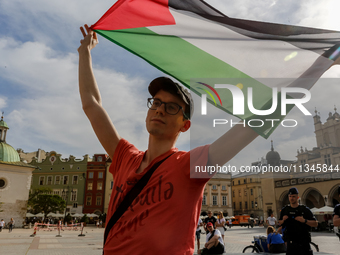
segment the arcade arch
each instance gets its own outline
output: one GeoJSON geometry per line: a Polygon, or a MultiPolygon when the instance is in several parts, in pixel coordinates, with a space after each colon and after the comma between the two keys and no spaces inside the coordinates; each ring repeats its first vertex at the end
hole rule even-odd
{"type": "Polygon", "coordinates": [[[335,185],[334,185],[331,189],[328,194],[327,202],[326,203],[328,206],[335,207],[335,205],[339,204],[340,199],[338,195],[338,189],[339,185],[337,184],[335,185]]]}
{"type": "Polygon", "coordinates": [[[324,206],[325,206],[325,201],[320,191],[312,187],[306,189],[302,195],[301,198],[301,203],[305,205],[310,208],[315,208],[313,207],[320,208],[324,206]]]}

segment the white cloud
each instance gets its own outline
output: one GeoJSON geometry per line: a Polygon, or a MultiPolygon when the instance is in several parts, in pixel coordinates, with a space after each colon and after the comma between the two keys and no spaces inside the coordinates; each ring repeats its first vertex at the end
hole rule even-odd
{"type": "Polygon", "coordinates": [[[0,109],[2,112],[7,105],[7,98],[5,97],[1,97],[0,95],[0,109]]]}
{"type": "MultiPolygon", "coordinates": [[[[92,24],[98,20],[114,2],[107,0],[96,2],[87,0],[81,1],[56,1],[34,0],[28,1],[16,0],[0,1],[1,15],[10,21],[2,25],[7,29],[0,37],[0,78],[9,83],[0,87],[5,92],[9,85],[12,89],[10,94],[0,94],[0,110],[5,110],[5,119],[10,127],[7,140],[13,147],[20,147],[27,151],[33,151],[39,147],[47,151],[54,150],[66,157],[71,154],[79,157],[83,155],[103,152],[81,107],[77,85],[77,49],[81,35],[78,28],[85,23],[92,24]]],[[[150,78],[159,73],[152,67],[128,53],[120,50],[110,42],[100,38],[100,44],[93,52],[95,74],[102,94],[104,105],[122,137],[126,138],[142,150],[146,149],[148,135],[145,129],[146,99],[148,95],[146,88],[150,78]],[[136,75],[137,70],[141,70],[140,75],[136,75]],[[115,62],[115,70],[111,67],[115,62]]],[[[266,0],[261,1],[241,0],[224,0],[209,0],[208,2],[230,17],[308,26],[314,26],[331,29],[338,29],[339,24],[334,1],[301,0],[297,2],[293,0],[280,1],[266,0]]],[[[297,149],[301,146],[311,149],[315,144],[312,117],[303,117],[299,111],[293,111],[289,116],[298,120],[299,128],[292,131],[279,127],[268,140],[259,137],[229,163],[237,165],[248,165],[270,151],[270,139],[274,139],[274,146],[283,159],[294,159],[297,149]]],[[[315,105],[321,113],[323,121],[337,100],[338,90],[335,83],[316,85],[312,90],[312,99],[307,108],[313,113],[315,105]]],[[[177,144],[180,149],[189,149],[188,144],[191,134],[188,132],[181,135],[177,144]]],[[[340,67],[333,67],[323,77],[340,77],[340,67]]],[[[201,130],[205,135],[204,142],[211,142],[215,139],[205,130],[201,130]]]]}

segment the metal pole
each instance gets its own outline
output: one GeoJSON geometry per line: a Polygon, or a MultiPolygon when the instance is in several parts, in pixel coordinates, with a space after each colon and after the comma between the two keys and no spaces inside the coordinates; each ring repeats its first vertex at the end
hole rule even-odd
{"type": "Polygon", "coordinates": [[[82,222],[81,224],[81,234],[77,235],[80,236],[85,236],[85,234],[83,234],[83,229],[84,227],[82,222]]]}

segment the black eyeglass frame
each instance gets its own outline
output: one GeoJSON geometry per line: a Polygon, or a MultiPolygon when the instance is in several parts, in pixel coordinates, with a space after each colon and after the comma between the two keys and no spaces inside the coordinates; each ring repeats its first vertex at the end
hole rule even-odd
{"type": "Polygon", "coordinates": [[[178,113],[181,109],[184,117],[184,118],[189,120],[188,116],[185,113],[182,106],[178,105],[177,103],[171,102],[168,103],[164,102],[157,98],[148,98],[147,101],[147,107],[152,110],[157,110],[158,107],[160,107],[163,103],[165,106],[165,112],[171,115],[175,115],[178,114],[178,113]],[[173,114],[168,112],[167,109],[167,104],[174,104],[179,107],[177,112],[173,114]],[[153,105],[152,100],[157,100],[161,103],[160,106],[159,105],[156,109],[152,109],[151,106],[153,105]]]}

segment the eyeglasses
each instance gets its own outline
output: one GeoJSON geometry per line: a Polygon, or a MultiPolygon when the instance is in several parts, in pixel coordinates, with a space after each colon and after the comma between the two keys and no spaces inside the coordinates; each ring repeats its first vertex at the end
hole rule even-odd
{"type": "Polygon", "coordinates": [[[157,110],[163,103],[165,107],[165,112],[171,115],[175,115],[181,110],[182,110],[184,118],[189,119],[185,113],[182,106],[178,105],[177,103],[171,102],[167,103],[163,102],[159,99],[155,98],[148,98],[147,101],[147,105],[149,109],[153,110],[157,110]]]}

